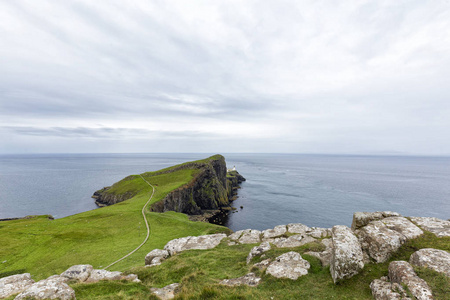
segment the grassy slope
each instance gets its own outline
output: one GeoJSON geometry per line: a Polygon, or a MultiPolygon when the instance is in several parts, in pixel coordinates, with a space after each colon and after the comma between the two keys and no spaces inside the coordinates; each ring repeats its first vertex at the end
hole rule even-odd
{"type": "MultiPolygon", "coordinates": [[[[303,254],[304,252],[320,250],[321,245],[317,242],[308,244],[301,247],[289,249],[273,249],[266,253],[266,258],[274,258],[281,254],[292,250],[302,253],[303,257],[311,263],[309,274],[295,281],[288,279],[277,279],[269,275],[262,274],[258,269],[252,267],[245,262],[247,254],[254,245],[240,245],[229,247],[224,242],[215,249],[186,251],[168,259],[162,265],[150,268],[137,267],[128,271],[138,274],[143,284],[117,283],[87,284],[78,284],[73,286],[79,299],[148,299],[152,296],[143,287],[161,287],[176,282],[183,284],[182,293],[175,299],[347,299],[373,299],[371,293],[369,285],[373,280],[387,275],[389,262],[395,260],[409,260],[410,255],[419,249],[430,247],[450,251],[450,238],[436,238],[432,233],[427,233],[423,236],[408,242],[392,257],[390,261],[382,264],[367,264],[361,273],[338,285],[333,284],[328,268],[323,268],[317,258],[303,254]],[[263,276],[263,281],[258,287],[254,288],[244,286],[231,288],[218,285],[220,279],[240,277],[251,271],[263,276]]],[[[416,270],[428,283],[433,290],[435,299],[446,299],[450,293],[450,279],[431,270],[418,268],[416,270]]],[[[261,258],[255,258],[253,263],[258,262],[261,258]]]]}
{"type": "MultiPolygon", "coordinates": [[[[97,268],[105,266],[126,254],[142,242],[146,234],[146,228],[141,213],[141,209],[150,196],[152,189],[138,176],[129,176],[121,185],[117,185],[116,189],[132,189],[138,192],[136,196],[119,204],[90,211],[60,219],[50,220],[44,217],[0,222],[0,278],[10,274],[30,272],[35,280],[40,280],[54,274],[60,273],[73,264],[90,264],[97,268]]],[[[162,248],[168,241],[178,237],[216,232],[229,231],[226,228],[206,223],[198,223],[190,222],[186,215],[172,212],[159,214],[146,212],[151,228],[150,240],[137,252],[125,260],[112,267],[111,270],[124,270],[134,266],[143,265],[145,255],[154,248],[162,248]]],[[[142,174],[146,179],[157,188],[152,203],[162,199],[168,192],[189,182],[198,170],[186,169],[164,174],[153,172],[142,174]]]]}

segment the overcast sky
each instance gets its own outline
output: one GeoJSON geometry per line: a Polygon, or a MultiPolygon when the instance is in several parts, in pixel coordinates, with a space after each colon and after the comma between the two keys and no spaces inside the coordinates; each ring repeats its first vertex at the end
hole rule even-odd
{"type": "Polygon", "coordinates": [[[69,152],[266,152],[450,155],[450,0],[416,1],[229,1],[91,1],[7,1],[0,0],[0,153],[69,152]]]}

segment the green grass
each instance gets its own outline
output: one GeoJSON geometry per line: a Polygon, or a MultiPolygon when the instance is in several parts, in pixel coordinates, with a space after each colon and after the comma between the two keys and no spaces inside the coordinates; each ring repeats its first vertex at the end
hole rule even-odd
{"type": "MultiPolygon", "coordinates": [[[[150,197],[152,189],[138,176],[129,176],[122,185],[114,186],[118,193],[130,190],[136,193],[134,197],[126,201],[110,206],[55,220],[50,220],[44,216],[37,216],[32,218],[0,222],[0,277],[20,273],[29,272],[36,281],[54,274],[59,274],[72,265],[77,264],[90,264],[97,268],[103,267],[120,258],[138,246],[146,236],[146,227],[141,214],[142,207],[150,197]]],[[[123,271],[134,266],[143,265],[145,255],[153,249],[163,247],[168,241],[178,237],[230,231],[227,228],[207,223],[191,222],[186,215],[172,212],[162,213],[156,213],[146,212],[151,230],[150,239],[141,249],[123,261],[115,265],[110,269],[123,271]]],[[[155,172],[143,173],[144,178],[156,187],[156,192],[151,203],[161,200],[168,192],[189,182],[199,169],[188,169],[167,173],[155,172]]]]}

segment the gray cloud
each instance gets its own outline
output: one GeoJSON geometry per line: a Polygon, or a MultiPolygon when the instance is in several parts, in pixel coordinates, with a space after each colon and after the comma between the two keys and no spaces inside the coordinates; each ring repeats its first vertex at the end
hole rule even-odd
{"type": "Polygon", "coordinates": [[[40,1],[36,3],[18,0],[0,3],[1,70],[0,77],[0,132],[9,145],[0,146],[0,152],[18,152],[39,144],[35,151],[67,151],[88,151],[81,143],[70,145],[68,139],[100,140],[90,151],[110,151],[110,145],[103,147],[100,141],[117,137],[127,140],[127,147],[118,150],[140,152],[150,149],[142,140],[161,141],[159,152],[185,146],[195,152],[205,148],[204,139],[215,139],[210,152],[231,151],[294,152],[358,152],[385,151],[430,154],[450,154],[450,144],[438,136],[449,135],[450,89],[447,82],[450,77],[450,7],[449,1],[360,1],[349,3],[331,3],[320,1],[216,1],[212,2],[182,1],[134,1],[125,5],[122,1],[95,2],[89,1],[40,1]],[[44,146],[50,138],[53,145],[44,146]]]}
{"type": "Polygon", "coordinates": [[[5,127],[0,127],[0,130],[8,131],[14,134],[25,136],[46,137],[54,137],[71,139],[76,138],[112,139],[130,139],[137,138],[141,139],[146,138],[170,138],[211,138],[211,135],[203,132],[193,131],[164,131],[164,132],[139,128],[117,128],[101,127],[97,128],[79,127],[74,128],[64,127],[51,127],[47,128],[29,127],[3,126],[5,127]]]}

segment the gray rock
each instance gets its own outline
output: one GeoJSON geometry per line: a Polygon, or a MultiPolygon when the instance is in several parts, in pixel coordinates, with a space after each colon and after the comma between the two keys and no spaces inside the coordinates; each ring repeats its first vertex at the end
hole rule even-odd
{"type": "Polygon", "coordinates": [[[314,238],[323,238],[329,236],[331,236],[331,230],[326,228],[321,228],[315,227],[307,234],[314,238]]]}
{"type": "Polygon", "coordinates": [[[358,229],[369,224],[369,222],[383,219],[387,217],[397,216],[401,216],[401,215],[395,212],[385,211],[381,211],[376,212],[355,212],[353,216],[353,219],[351,229],[354,230],[358,229]]]}
{"type": "Polygon", "coordinates": [[[95,282],[106,280],[108,281],[121,280],[126,280],[134,282],[140,282],[136,274],[123,275],[122,272],[116,271],[111,271],[96,269],[94,269],[91,273],[89,278],[84,282],[88,283],[95,282]]]}
{"type": "Polygon", "coordinates": [[[92,282],[97,282],[103,280],[121,280],[122,278],[122,273],[118,271],[113,271],[113,272],[105,270],[94,269],[91,273],[89,277],[90,278],[87,278],[85,282],[89,283],[92,282]]]}
{"type": "Polygon", "coordinates": [[[405,292],[401,286],[397,284],[393,284],[384,280],[376,279],[371,282],[370,286],[373,296],[375,300],[404,300],[411,299],[407,297],[405,292]]]}
{"type": "Polygon", "coordinates": [[[252,229],[248,229],[244,230],[240,230],[233,233],[228,236],[228,238],[229,240],[237,242],[244,232],[248,232],[252,229]]]}
{"type": "Polygon", "coordinates": [[[269,242],[264,242],[257,246],[253,247],[249,253],[246,260],[246,261],[248,265],[253,258],[253,257],[258,256],[271,249],[269,242]]]}
{"type": "Polygon", "coordinates": [[[152,293],[156,295],[158,298],[163,300],[172,299],[176,296],[175,295],[179,293],[181,289],[180,286],[180,284],[176,283],[172,283],[174,284],[171,284],[162,288],[152,288],[150,289],[152,293]]]}
{"type": "Polygon", "coordinates": [[[396,231],[390,229],[381,221],[371,221],[368,225],[361,228],[357,233],[362,249],[368,253],[370,257],[374,259],[377,263],[381,263],[387,261],[391,256],[395,252],[407,241],[406,237],[402,234],[396,231]]]}
{"type": "Polygon", "coordinates": [[[256,267],[261,270],[262,270],[266,269],[269,265],[271,261],[271,259],[266,259],[258,263],[254,264],[254,267],[256,267]]]}
{"type": "Polygon", "coordinates": [[[146,255],[145,260],[145,265],[157,265],[161,264],[161,262],[169,256],[169,252],[167,250],[155,249],[154,249],[146,255]]]}
{"type": "Polygon", "coordinates": [[[299,223],[292,223],[287,225],[287,231],[290,233],[300,234],[304,234],[312,230],[311,228],[303,224],[299,223]]]}
{"type": "Polygon", "coordinates": [[[275,245],[276,247],[281,248],[286,248],[299,247],[308,243],[316,241],[317,240],[309,236],[305,236],[298,234],[300,235],[294,235],[287,238],[278,238],[274,239],[271,243],[275,245]]]}
{"type": "Polygon", "coordinates": [[[66,300],[71,299],[75,299],[75,291],[64,282],[67,278],[56,275],[40,281],[35,283],[30,287],[18,295],[14,300],[31,299],[61,299],[66,300]]]}
{"type": "Polygon", "coordinates": [[[249,244],[260,243],[261,241],[260,237],[261,233],[261,231],[252,229],[248,231],[244,231],[242,235],[238,240],[240,244],[249,244]]]}
{"type": "Polygon", "coordinates": [[[168,251],[171,256],[179,252],[195,249],[199,249],[203,250],[215,248],[216,246],[220,244],[221,240],[225,238],[227,234],[212,234],[214,235],[194,236],[190,236],[177,239],[169,241],[163,249],[168,251]]]}
{"type": "Polygon", "coordinates": [[[30,273],[25,273],[23,274],[19,274],[6,277],[0,279],[0,299],[7,298],[12,295],[18,294],[22,292],[31,286],[36,282],[31,279],[30,273]]]}
{"type": "Polygon", "coordinates": [[[274,229],[269,229],[262,231],[263,239],[263,240],[267,239],[281,236],[286,233],[287,229],[286,230],[286,225],[277,225],[279,226],[275,226],[274,229]]]}
{"type": "Polygon", "coordinates": [[[90,276],[92,271],[93,271],[93,267],[90,265],[74,265],[61,274],[62,277],[66,277],[70,280],[78,280],[79,282],[83,282],[87,280],[90,276]]]}
{"type": "Polygon", "coordinates": [[[380,221],[382,222],[390,229],[398,232],[405,236],[407,240],[411,239],[416,238],[423,234],[422,230],[407,219],[403,217],[387,217],[380,221]]]}
{"type": "Polygon", "coordinates": [[[410,219],[415,223],[425,230],[431,232],[437,236],[437,237],[441,237],[450,236],[450,221],[446,220],[444,220],[432,217],[411,217],[410,219]]]}
{"type": "Polygon", "coordinates": [[[246,275],[238,278],[230,279],[225,279],[219,282],[220,285],[232,286],[236,286],[245,285],[252,287],[258,286],[262,278],[256,277],[254,273],[250,273],[246,275]]]}
{"type": "Polygon", "coordinates": [[[410,264],[417,266],[428,268],[440,273],[444,274],[450,278],[450,255],[447,251],[429,248],[424,248],[426,249],[421,249],[413,253],[410,257],[410,264]]]}
{"type": "Polygon", "coordinates": [[[299,253],[291,251],[286,253],[279,256],[267,267],[266,272],[267,273],[277,278],[287,278],[295,280],[302,276],[307,274],[310,267],[309,262],[303,259],[299,253]]]}
{"type": "Polygon", "coordinates": [[[412,267],[408,262],[404,261],[394,261],[389,264],[389,278],[392,283],[396,283],[400,285],[404,284],[415,298],[420,300],[429,299],[433,299],[432,292],[427,283],[422,279],[417,276],[412,267]]]}
{"type": "Polygon", "coordinates": [[[359,272],[364,266],[363,252],[357,238],[347,226],[337,225],[332,228],[332,253],[330,265],[330,270],[334,283],[341,281],[341,280],[349,278],[359,273],[359,272]]]}

